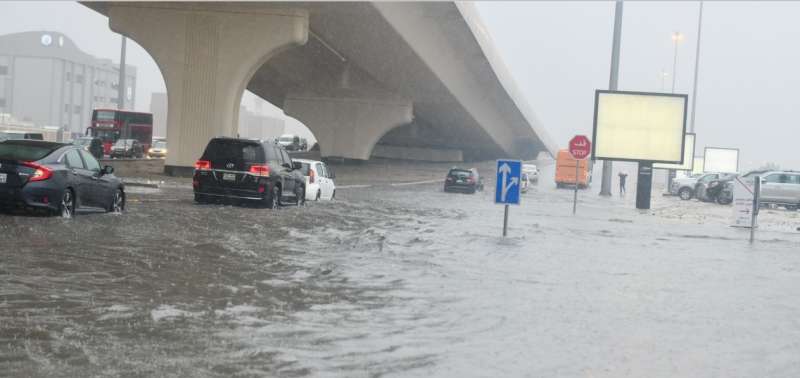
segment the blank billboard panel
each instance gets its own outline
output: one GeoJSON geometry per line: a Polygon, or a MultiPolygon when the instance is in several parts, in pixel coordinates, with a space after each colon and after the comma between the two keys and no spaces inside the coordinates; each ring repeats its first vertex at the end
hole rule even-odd
{"type": "Polygon", "coordinates": [[[694,164],[695,140],[695,134],[687,133],[685,136],[683,164],[673,164],[657,163],[653,164],[653,168],[658,169],[672,169],[682,171],[692,171],[694,164]]]}
{"type": "Polygon", "coordinates": [[[656,163],[683,164],[684,139],[686,122],[687,95],[597,90],[595,98],[594,131],[593,138],[593,158],[607,160],[634,161],[647,161],[656,163]]]}
{"type": "Polygon", "coordinates": [[[738,172],[738,157],[739,151],[738,149],[726,148],[706,147],[704,155],[704,172],[710,172],[733,173],[738,172]]]}

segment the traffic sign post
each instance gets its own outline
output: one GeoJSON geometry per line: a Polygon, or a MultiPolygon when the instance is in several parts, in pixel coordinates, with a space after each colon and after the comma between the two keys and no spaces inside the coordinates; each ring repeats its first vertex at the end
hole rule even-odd
{"type": "Polygon", "coordinates": [[[509,210],[509,205],[519,205],[520,199],[521,161],[515,160],[497,160],[496,179],[495,203],[504,205],[503,238],[507,235],[508,216],[509,210]]]}
{"type": "Polygon", "coordinates": [[[591,153],[591,142],[585,135],[577,135],[570,140],[568,149],[571,156],[576,160],[574,197],[573,202],[573,215],[576,214],[579,179],[579,169],[580,161],[587,159],[591,153]]]}

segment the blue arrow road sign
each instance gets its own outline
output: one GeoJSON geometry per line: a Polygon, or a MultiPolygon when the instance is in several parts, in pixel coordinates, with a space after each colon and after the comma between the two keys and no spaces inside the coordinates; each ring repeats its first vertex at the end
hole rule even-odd
{"type": "Polygon", "coordinates": [[[518,205],[520,200],[521,162],[516,160],[498,160],[496,173],[497,175],[496,186],[495,203],[506,205],[513,204],[518,205]]]}

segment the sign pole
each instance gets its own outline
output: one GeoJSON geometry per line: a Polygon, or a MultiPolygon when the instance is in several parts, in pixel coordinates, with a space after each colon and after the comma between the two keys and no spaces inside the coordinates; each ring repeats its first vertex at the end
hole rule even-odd
{"type": "Polygon", "coordinates": [[[760,192],[761,180],[760,176],[755,176],[754,179],[753,201],[751,214],[750,231],[750,237],[749,242],[752,244],[754,241],[754,235],[756,226],[756,222],[758,213],[760,206],[760,192]]]}
{"type": "Polygon", "coordinates": [[[508,213],[509,215],[509,205],[505,205],[504,208],[504,216],[503,233],[503,237],[506,237],[507,235],[508,213]]]}
{"type": "Polygon", "coordinates": [[[573,204],[573,215],[577,214],[576,213],[577,200],[578,192],[579,178],[578,180],[579,170],[579,166],[580,160],[576,160],[575,181],[574,195],[573,204]]]}
{"type": "MultiPolygon", "coordinates": [[[[568,151],[575,161],[575,171],[573,207],[573,215],[576,214],[579,180],[580,162],[585,160],[590,156],[592,143],[585,135],[577,135],[569,141],[568,151]]],[[[588,167],[588,161],[587,163],[587,169],[588,167]]]]}

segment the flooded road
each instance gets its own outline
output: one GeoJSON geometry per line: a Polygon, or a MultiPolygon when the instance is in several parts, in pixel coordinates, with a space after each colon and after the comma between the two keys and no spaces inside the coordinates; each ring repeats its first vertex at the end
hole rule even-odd
{"type": "Polygon", "coordinates": [[[641,213],[633,209],[633,198],[599,198],[596,187],[581,193],[577,217],[572,216],[572,191],[554,189],[546,171],[540,184],[523,196],[523,204],[511,208],[509,238],[501,238],[503,208],[492,204],[492,190],[473,195],[443,194],[440,184],[356,186],[337,192],[337,201],[273,210],[246,207],[192,204],[190,187],[167,187],[156,190],[132,189],[126,215],[84,215],[72,220],[0,215],[0,376],[88,377],[93,376],[223,377],[534,376],[616,377],[621,376],[758,376],[781,377],[800,375],[800,221],[799,212],[764,211],[756,245],[747,244],[747,231],[729,228],[731,207],[654,196],[654,210],[641,213]]]}

